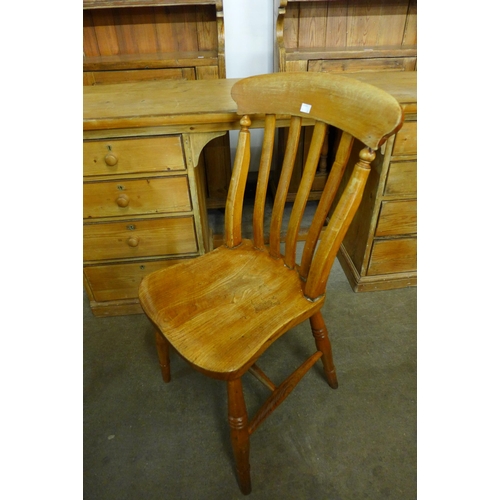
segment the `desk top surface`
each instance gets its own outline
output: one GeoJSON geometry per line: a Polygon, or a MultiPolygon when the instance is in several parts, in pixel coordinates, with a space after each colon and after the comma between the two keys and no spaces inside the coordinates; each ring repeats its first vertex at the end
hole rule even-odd
{"type": "MultiPolygon", "coordinates": [[[[238,120],[236,113],[236,105],[230,94],[231,88],[238,79],[220,79],[216,80],[199,80],[193,81],[179,80],[127,83],[83,87],[83,130],[92,130],[177,124],[202,123],[229,123],[238,120]]],[[[345,75],[373,84],[392,94],[401,103],[416,103],[417,72],[371,72],[345,75]]]]}

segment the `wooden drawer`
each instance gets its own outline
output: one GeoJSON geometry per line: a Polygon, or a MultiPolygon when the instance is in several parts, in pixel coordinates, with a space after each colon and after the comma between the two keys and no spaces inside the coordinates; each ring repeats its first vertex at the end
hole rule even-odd
{"type": "Polygon", "coordinates": [[[330,72],[334,73],[351,72],[356,72],[391,71],[414,71],[416,62],[416,57],[393,57],[383,58],[368,58],[338,59],[310,60],[308,63],[308,71],[317,72],[330,72]]]}
{"type": "Polygon", "coordinates": [[[401,238],[403,239],[375,240],[374,242],[369,265],[367,272],[368,277],[374,275],[416,271],[417,267],[417,238],[401,238]]]}
{"type": "Polygon", "coordinates": [[[83,141],[83,166],[84,176],[125,174],[130,173],[152,172],[185,170],[185,165],[180,135],[148,138],[83,141]]]}
{"type": "Polygon", "coordinates": [[[396,135],[392,152],[392,156],[413,155],[417,154],[417,121],[408,121],[410,122],[405,122],[400,130],[396,135]]]}
{"type": "Polygon", "coordinates": [[[110,217],[159,213],[180,212],[190,211],[192,207],[187,176],[175,176],[171,177],[144,179],[124,180],[84,183],[83,193],[84,205],[84,218],[110,217]]]}
{"type": "Polygon", "coordinates": [[[138,297],[138,288],[142,279],[150,273],[183,261],[178,259],[174,260],[149,261],[120,264],[114,264],[93,266],[84,268],[84,274],[93,296],[93,300],[98,301],[107,301],[129,299],[138,297]]]}
{"type": "Polygon", "coordinates": [[[196,80],[195,68],[163,68],[161,69],[122,70],[84,72],[84,85],[106,84],[110,84],[127,82],[150,81],[172,79],[196,80]]]}
{"type": "Polygon", "coordinates": [[[197,252],[198,250],[193,217],[179,217],[177,218],[170,218],[135,220],[119,222],[92,224],[84,224],[83,235],[83,253],[84,261],[91,261],[111,259],[124,259],[144,257],[190,254],[197,252]]]}
{"type": "Polygon", "coordinates": [[[384,192],[384,195],[389,196],[401,196],[405,195],[416,196],[417,192],[417,161],[402,161],[400,162],[392,162],[389,167],[389,170],[384,192]]]}
{"type": "Polygon", "coordinates": [[[417,200],[410,200],[408,201],[388,201],[382,202],[382,206],[375,234],[376,237],[385,236],[390,236],[417,233],[417,200]]]}

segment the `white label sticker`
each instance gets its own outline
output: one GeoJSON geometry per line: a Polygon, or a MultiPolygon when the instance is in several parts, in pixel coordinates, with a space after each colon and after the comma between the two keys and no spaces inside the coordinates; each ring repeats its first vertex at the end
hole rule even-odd
{"type": "Polygon", "coordinates": [[[311,108],[312,106],[310,104],[302,103],[300,110],[300,112],[306,113],[310,113],[311,108]]]}

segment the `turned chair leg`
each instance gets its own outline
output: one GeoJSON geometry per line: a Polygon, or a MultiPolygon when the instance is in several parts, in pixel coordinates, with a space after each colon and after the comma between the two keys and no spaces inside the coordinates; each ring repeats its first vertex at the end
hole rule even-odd
{"type": "Polygon", "coordinates": [[[228,401],[228,410],[229,422],[232,446],[236,464],[236,468],[240,490],[245,495],[249,494],[251,490],[249,454],[249,437],[248,420],[241,379],[227,381],[228,401]]]}
{"type": "Polygon", "coordinates": [[[325,375],[330,386],[335,389],[338,387],[338,383],[337,379],[335,366],[333,360],[331,345],[328,335],[328,332],[323,317],[320,311],[319,311],[312,316],[311,315],[310,322],[312,331],[315,341],[317,349],[322,352],[322,359],[325,375]]]}
{"type": "Polygon", "coordinates": [[[162,374],[163,381],[166,383],[170,382],[171,379],[170,374],[169,344],[168,342],[160,331],[156,330],[156,344],[158,356],[162,374]]]}

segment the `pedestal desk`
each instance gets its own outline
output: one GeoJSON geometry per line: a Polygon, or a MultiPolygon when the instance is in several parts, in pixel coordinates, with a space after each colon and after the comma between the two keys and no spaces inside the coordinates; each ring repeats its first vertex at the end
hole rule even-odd
{"type": "Polygon", "coordinates": [[[83,229],[84,261],[84,282],[93,312],[97,316],[142,313],[137,297],[138,286],[143,276],[155,270],[175,263],[180,259],[196,257],[211,249],[211,237],[206,218],[206,183],[204,172],[196,167],[203,147],[211,140],[238,126],[235,104],[229,93],[235,80],[216,80],[198,81],[173,80],[169,81],[126,83],[84,87],[84,120],[83,171],[84,225],[83,229]]]}
{"type": "MultiPolygon", "coordinates": [[[[100,316],[141,313],[137,295],[138,286],[143,276],[157,269],[174,264],[181,259],[196,257],[212,249],[212,236],[207,220],[205,173],[199,158],[204,147],[210,140],[240,127],[235,104],[229,94],[235,79],[199,81],[185,81],[181,80],[127,83],[84,87],[83,148],[83,175],[84,219],[83,223],[84,285],[94,314],[100,316]]],[[[412,113],[416,112],[415,83],[385,74],[362,75],[364,80],[375,79],[379,86],[389,91],[406,106],[410,106],[412,113]]],[[[377,217],[381,207],[373,207],[372,214],[365,212],[364,217],[377,217]]],[[[383,172],[373,175],[377,182],[384,182],[383,172]]],[[[262,127],[263,121],[255,120],[251,127],[262,127]]],[[[386,155],[395,148],[392,143],[386,147],[386,155]]],[[[381,157],[383,166],[388,162],[381,157]]]]}

